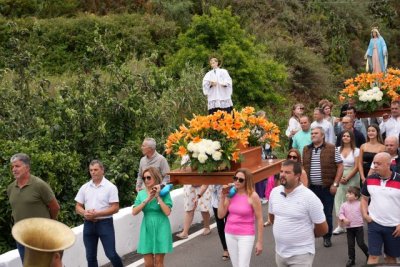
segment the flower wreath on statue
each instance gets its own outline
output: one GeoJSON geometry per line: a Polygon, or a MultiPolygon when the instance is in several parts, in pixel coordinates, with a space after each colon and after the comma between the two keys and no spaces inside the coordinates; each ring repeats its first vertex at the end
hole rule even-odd
{"type": "Polygon", "coordinates": [[[223,111],[218,111],[211,115],[206,116],[196,115],[190,120],[187,120],[187,124],[183,124],[175,132],[170,134],[165,145],[166,153],[177,156],[180,160],[188,156],[188,160],[182,162],[184,166],[190,165],[192,169],[196,169],[200,172],[206,172],[217,171],[226,168],[230,168],[232,162],[239,162],[241,159],[239,146],[244,147],[262,145],[268,143],[272,148],[277,146],[279,142],[279,129],[277,125],[269,121],[264,117],[256,117],[254,107],[246,107],[240,111],[234,110],[230,113],[223,111]]]}

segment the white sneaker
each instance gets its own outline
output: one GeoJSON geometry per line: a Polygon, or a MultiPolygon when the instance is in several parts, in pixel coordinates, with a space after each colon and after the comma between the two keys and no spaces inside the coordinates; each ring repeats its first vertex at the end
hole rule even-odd
{"type": "Polygon", "coordinates": [[[339,226],[331,233],[334,235],[338,235],[346,232],[346,229],[339,226]]]}

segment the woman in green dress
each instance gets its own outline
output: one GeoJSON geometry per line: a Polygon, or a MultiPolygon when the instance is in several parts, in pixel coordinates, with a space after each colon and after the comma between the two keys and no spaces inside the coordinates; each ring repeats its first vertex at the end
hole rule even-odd
{"type": "Polygon", "coordinates": [[[171,227],[168,217],[170,215],[172,206],[172,200],[169,193],[162,197],[159,195],[160,191],[160,186],[155,186],[160,184],[162,179],[158,169],[151,167],[143,171],[143,178],[145,185],[145,189],[138,192],[137,197],[133,206],[132,215],[136,215],[143,211],[143,219],[141,225],[140,234],[137,252],[144,255],[145,267],[164,266],[164,254],[173,252],[171,227]]]}

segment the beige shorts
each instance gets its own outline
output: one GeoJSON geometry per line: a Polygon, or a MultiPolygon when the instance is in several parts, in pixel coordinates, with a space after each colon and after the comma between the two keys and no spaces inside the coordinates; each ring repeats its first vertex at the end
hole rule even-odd
{"type": "MultiPolygon", "coordinates": [[[[184,210],[186,211],[190,211],[194,210],[195,206],[195,202],[197,198],[197,194],[199,194],[201,189],[201,186],[184,185],[184,210]]],[[[210,210],[211,198],[211,193],[209,188],[207,188],[207,189],[204,193],[201,198],[198,199],[197,207],[196,210],[199,211],[203,212],[207,212],[210,210]]]]}

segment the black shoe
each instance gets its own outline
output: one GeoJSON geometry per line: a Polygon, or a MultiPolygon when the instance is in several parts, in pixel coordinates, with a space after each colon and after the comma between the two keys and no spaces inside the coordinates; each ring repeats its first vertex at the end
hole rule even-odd
{"type": "Polygon", "coordinates": [[[355,265],[355,261],[353,259],[349,259],[346,264],[346,267],[350,267],[354,265],[355,265]]]}
{"type": "Polygon", "coordinates": [[[331,247],[332,245],[331,239],[329,238],[324,238],[324,242],[323,243],[324,247],[331,247]]]}

